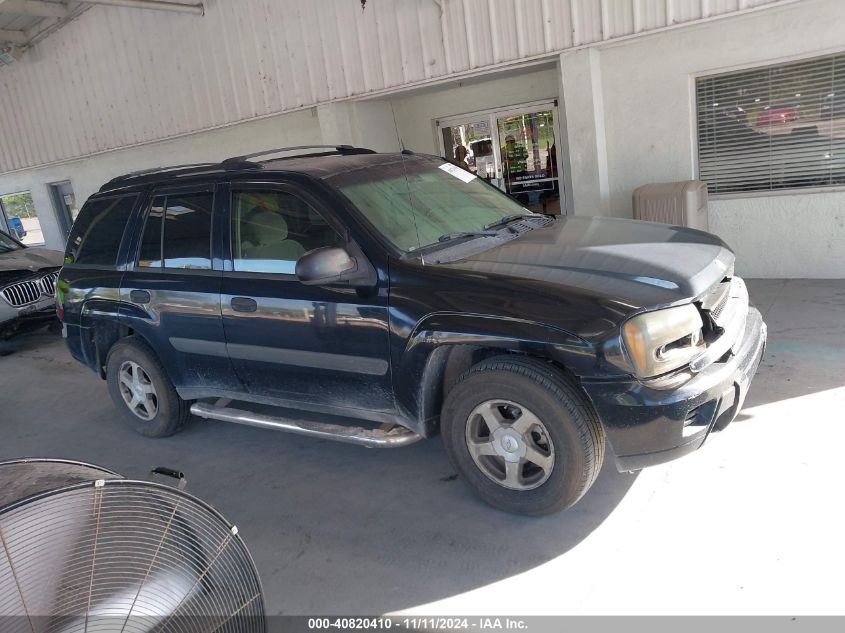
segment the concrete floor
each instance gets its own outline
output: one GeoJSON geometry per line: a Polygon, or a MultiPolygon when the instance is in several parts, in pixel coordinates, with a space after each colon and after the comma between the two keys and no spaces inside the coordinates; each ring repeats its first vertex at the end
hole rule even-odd
{"type": "Polygon", "coordinates": [[[191,492],[210,502],[238,526],[260,568],[269,614],[346,614],[406,611],[433,614],[701,613],[772,614],[845,613],[841,592],[845,556],[841,456],[845,435],[845,281],[750,281],[751,294],[769,324],[770,344],[743,411],[732,426],[695,455],[633,475],[618,473],[608,463],[593,488],[572,511],[540,519],[517,518],[486,507],[455,477],[438,440],[392,451],[371,450],[216,422],[193,422],[182,434],[163,440],[144,439],[120,425],[103,382],[70,358],[59,339],[44,332],[17,340],[12,353],[0,359],[0,391],[5,399],[0,420],[0,459],[28,456],[62,457],[94,462],[140,479],[156,464],[185,470],[191,492]]]}

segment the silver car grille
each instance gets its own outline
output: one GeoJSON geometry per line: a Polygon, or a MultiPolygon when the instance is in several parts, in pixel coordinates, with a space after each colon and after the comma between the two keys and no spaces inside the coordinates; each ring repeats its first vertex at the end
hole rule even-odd
{"type": "Polygon", "coordinates": [[[702,300],[702,308],[708,311],[714,320],[718,324],[723,311],[731,295],[732,279],[719,284],[706,296],[702,300]]]}
{"type": "Polygon", "coordinates": [[[8,303],[14,307],[23,307],[36,302],[40,300],[44,297],[51,297],[55,295],[55,288],[58,278],[58,273],[54,272],[41,277],[20,282],[7,286],[0,290],[0,296],[8,303]]]}
{"type": "Polygon", "coordinates": [[[55,296],[55,289],[59,274],[60,273],[56,272],[44,276],[40,280],[44,294],[51,296],[55,296]]]}
{"type": "Polygon", "coordinates": [[[691,362],[690,366],[693,372],[699,372],[723,356],[729,351],[736,348],[740,342],[744,331],[749,308],[749,298],[745,282],[739,277],[733,277],[726,286],[727,290],[724,294],[720,290],[716,301],[710,304],[711,313],[717,325],[722,328],[722,332],[716,340],[709,344],[707,350],[691,362]]]}

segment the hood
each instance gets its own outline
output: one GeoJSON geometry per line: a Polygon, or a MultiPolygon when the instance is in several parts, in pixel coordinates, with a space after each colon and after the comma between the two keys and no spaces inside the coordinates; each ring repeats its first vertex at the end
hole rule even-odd
{"type": "Polygon", "coordinates": [[[0,272],[12,272],[16,271],[29,272],[37,272],[43,269],[58,268],[63,265],[64,256],[61,252],[44,248],[22,248],[6,253],[0,253],[0,272]]]}
{"type": "Polygon", "coordinates": [[[514,280],[529,280],[534,284],[572,288],[603,297],[625,307],[627,312],[679,303],[701,295],[724,277],[733,264],[735,255],[723,241],[710,233],[682,227],[635,220],[565,215],[546,228],[533,230],[501,245],[442,266],[488,276],[504,277],[514,280]]]}

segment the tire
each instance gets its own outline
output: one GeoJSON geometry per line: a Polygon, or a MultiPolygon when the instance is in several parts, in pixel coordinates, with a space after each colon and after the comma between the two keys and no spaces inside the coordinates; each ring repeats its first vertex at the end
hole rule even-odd
{"type": "Polygon", "coordinates": [[[489,504],[509,512],[534,516],[554,513],[572,506],[586,493],[597,477],[604,459],[605,439],[604,431],[591,404],[575,383],[548,363],[519,356],[498,356],[478,363],[461,376],[446,397],[441,414],[441,432],[449,459],[463,479],[489,504]],[[489,418],[502,421],[499,431],[491,432],[489,418]],[[522,450],[526,454],[510,471],[507,462],[513,463],[522,450]],[[526,426],[532,430],[521,433],[526,426]]]}
{"type": "Polygon", "coordinates": [[[118,341],[111,349],[107,357],[106,372],[109,393],[125,422],[138,433],[147,437],[167,437],[179,431],[186,423],[190,416],[189,403],[180,398],[159,360],[151,349],[137,338],[131,336],[118,341]],[[134,408],[129,408],[132,402],[127,399],[136,394],[140,396],[142,391],[145,399],[148,393],[151,397],[144,402],[138,401],[134,408]],[[138,376],[138,391],[133,391],[131,385],[138,376]],[[128,383],[124,382],[122,387],[121,375],[128,379],[128,383]]]}

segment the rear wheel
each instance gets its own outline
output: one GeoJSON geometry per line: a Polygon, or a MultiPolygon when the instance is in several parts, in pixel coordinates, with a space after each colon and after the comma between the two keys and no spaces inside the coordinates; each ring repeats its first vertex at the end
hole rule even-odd
{"type": "Polygon", "coordinates": [[[164,437],[176,433],[187,421],[190,415],[188,404],[180,398],[165,372],[160,362],[147,346],[132,336],[115,343],[108,355],[106,372],[109,391],[124,420],[140,434],[150,437],[164,437]]]}
{"type": "Polygon", "coordinates": [[[547,363],[516,356],[502,356],[483,361],[464,374],[448,394],[441,415],[441,428],[446,451],[455,468],[485,501],[501,509],[519,514],[540,515],[560,511],[574,504],[586,493],[601,469],[604,453],[604,432],[592,407],[577,385],[547,363]]]}

